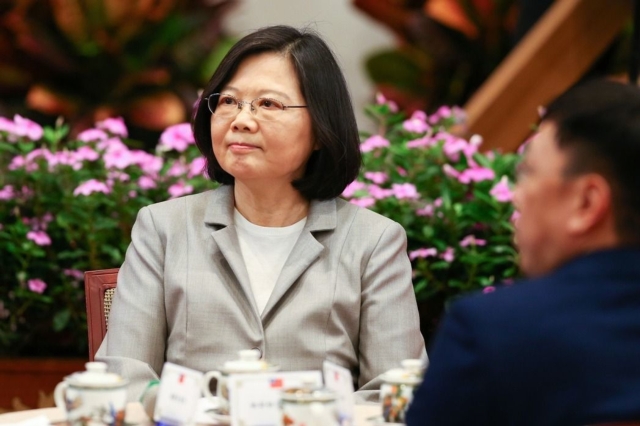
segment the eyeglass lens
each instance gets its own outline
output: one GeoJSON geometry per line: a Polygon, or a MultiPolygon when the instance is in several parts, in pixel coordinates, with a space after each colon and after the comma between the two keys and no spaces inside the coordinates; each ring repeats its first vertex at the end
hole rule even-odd
{"type": "Polygon", "coordinates": [[[257,118],[269,120],[276,118],[278,114],[282,112],[285,108],[284,104],[277,100],[270,98],[257,98],[250,102],[245,101],[241,101],[231,95],[223,94],[213,94],[208,97],[208,104],[209,110],[217,116],[222,117],[229,117],[237,115],[242,107],[246,104],[249,104],[250,110],[257,118]]]}

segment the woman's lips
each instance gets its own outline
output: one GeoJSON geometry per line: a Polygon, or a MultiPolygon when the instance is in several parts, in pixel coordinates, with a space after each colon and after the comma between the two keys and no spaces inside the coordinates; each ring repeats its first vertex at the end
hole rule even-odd
{"type": "Polygon", "coordinates": [[[246,152],[254,150],[259,148],[257,146],[245,143],[235,142],[228,144],[229,149],[233,152],[246,152]]]}

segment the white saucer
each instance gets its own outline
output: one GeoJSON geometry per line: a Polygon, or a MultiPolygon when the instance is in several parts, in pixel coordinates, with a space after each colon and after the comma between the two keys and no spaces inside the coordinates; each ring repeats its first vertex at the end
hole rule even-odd
{"type": "Polygon", "coordinates": [[[383,417],[381,416],[375,416],[367,419],[371,424],[373,426],[406,426],[402,423],[385,422],[383,417]]]}
{"type": "Polygon", "coordinates": [[[198,400],[196,407],[196,414],[193,420],[193,424],[220,425],[229,425],[231,420],[230,416],[222,414],[217,411],[219,409],[217,397],[210,398],[204,397],[198,400]]]}

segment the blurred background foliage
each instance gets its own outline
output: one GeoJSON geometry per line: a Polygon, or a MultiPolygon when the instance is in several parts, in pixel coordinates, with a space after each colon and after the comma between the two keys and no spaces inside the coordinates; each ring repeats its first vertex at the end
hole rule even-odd
{"type": "MultiPolygon", "coordinates": [[[[552,4],[554,0],[353,0],[355,6],[393,31],[400,38],[398,47],[378,51],[369,56],[365,65],[368,75],[387,99],[395,101],[400,108],[410,113],[415,110],[433,112],[443,105],[463,105],[480,86],[526,33],[552,4]]],[[[608,75],[625,73],[629,62],[632,28],[631,21],[627,28],[587,75],[608,75]]]]}
{"type": "Polygon", "coordinates": [[[221,21],[235,2],[231,0],[7,0],[0,3],[0,116],[11,116],[15,113],[52,125],[58,116],[63,116],[70,125],[72,135],[91,126],[95,121],[114,116],[122,116],[126,120],[132,138],[142,140],[148,150],[154,146],[161,131],[171,125],[187,121],[199,90],[209,78],[223,56],[235,40],[225,37],[221,30],[221,21]]]}

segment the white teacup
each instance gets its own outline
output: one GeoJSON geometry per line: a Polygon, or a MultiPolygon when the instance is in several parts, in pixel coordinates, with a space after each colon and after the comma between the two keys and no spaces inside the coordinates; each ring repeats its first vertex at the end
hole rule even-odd
{"type": "Polygon", "coordinates": [[[397,423],[404,423],[406,412],[413,398],[413,394],[421,382],[422,378],[424,365],[422,360],[416,359],[408,359],[402,361],[402,368],[395,368],[387,371],[380,377],[383,381],[380,391],[380,398],[382,406],[383,418],[384,422],[397,423]]]}
{"type": "Polygon", "coordinates": [[[272,365],[263,360],[260,360],[260,352],[256,350],[252,349],[250,350],[243,350],[239,351],[239,359],[225,362],[219,370],[215,370],[205,373],[202,385],[202,390],[205,396],[212,398],[214,397],[210,390],[210,382],[212,378],[217,379],[216,391],[218,404],[218,408],[216,411],[220,414],[229,414],[229,393],[227,383],[229,375],[234,374],[247,374],[254,373],[275,372],[279,370],[278,366],[272,365]]]}
{"type": "Polygon", "coordinates": [[[124,423],[127,392],[127,381],[116,374],[106,372],[107,364],[100,362],[89,362],[85,364],[86,371],[74,373],[66,377],[56,387],[54,391],[54,398],[56,406],[65,410],[68,422],[72,425],[106,425],[119,426],[124,423]]]}

